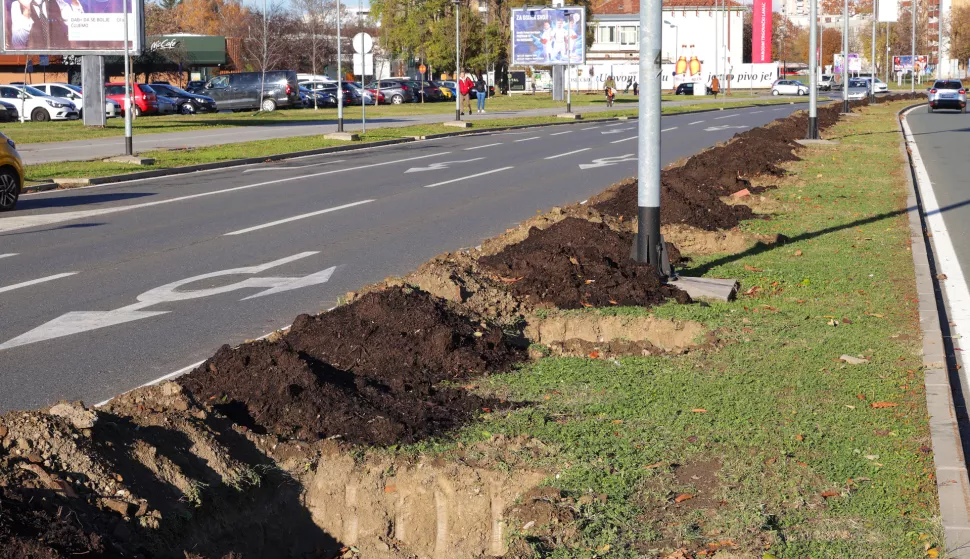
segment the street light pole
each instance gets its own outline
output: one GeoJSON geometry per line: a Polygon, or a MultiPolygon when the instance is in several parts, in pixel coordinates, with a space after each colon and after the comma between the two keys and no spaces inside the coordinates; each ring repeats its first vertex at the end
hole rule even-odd
{"type": "Polygon", "coordinates": [[[876,49],[875,45],[876,41],[876,28],[877,24],[876,1],[873,2],[872,23],[871,56],[871,68],[870,97],[871,101],[875,101],[875,81],[876,77],[875,68],[876,64],[875,57],[876,49]]]}
{"type": "Polygon", "coordinates": [[[132,107],[130,67],[129,39],[128,26],[129,22],[128,9],[128,0],[123,0],[124,24],[124,56],[125,78],[125,155],[129,156],[133,155],[132,120],[132,107]]]}
{"type": "Polygon", "coordinates": [[[343,111],[342,67],[341,52],[341,9],[340,0],[336,1],[336,21],[337,43],[337,87],[338,115],[337,132],[344,132],[343,111]]]}
{"type": "Polygon", "coordinates": [[[661,260],[662,239],[660,233],[661,147],[661,90],[662,12],[662,0],[643,0],[641,4],[640,29],[639,77],[642,88],[638,101],[640,119],[638,121],[638,230],[633,254],[637,261],[653,265],[659,274],[665,275],[661,260]]]}
{"type": "Polygon", "coordinates": [[[843,113],[849,113],[848,88],[848,33],[849,29],[848,20],[849,16],[848,7],[848,0],[844,0],[843,23],[842,52],[842,81],[843,103],[843,113]]]}
{"type": "Polygon", "coordinates": [[[916,0],[911,0],[911,80],[911,94],[915,94],[916,66],[917,66],[915,54],[916,38],[915,30],[917,14],[916,11],[916,0]]]}
{"type": "Polygon", "coordinates": [[[675,53],[674,59],[675,66],[679,58],[679,27],[675,24],[667,20],[663,20],[663,23],[667,25],[675,30],[675,53]]]}
{"type": "Polygon", "coordinates": [[[816,43],[817,45],[817,6],[818,0],[810,0],[810,41],[809,50],[810,54],[809,59],[810,85],[809,95],[810,95],[809,119],[807,139],[818,139],[817,112],[817,90],[818,84],[816,43]]]}
{"type": "Polygon", "coordinates": [[[459,93],[460,89],[458,78],[460,71],[460,0],[454,0],[455,12],[456,35],[455,50],[455,57],[456,63],[454,75],[455,87],[456,109],[455,117],[456,122],[461,120],[461,97],[459,93]]]}

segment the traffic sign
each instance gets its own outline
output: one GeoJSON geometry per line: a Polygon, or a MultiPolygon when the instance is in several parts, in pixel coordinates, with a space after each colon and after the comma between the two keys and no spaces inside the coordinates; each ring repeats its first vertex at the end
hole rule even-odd
{"type": "Polygon", "coordinates": [[[356,54],[366,54],[370,53],[373,47],[373,39],[368,33],[358,33],[353,38],[352,43],[356,54]]]}
{"type": "Polygon", "coordinates": [[[427,67],[423,64],[422,63],[419,67],[419,70],[422,75],[423,75],[426,73],[427,69],[427,67]]]}

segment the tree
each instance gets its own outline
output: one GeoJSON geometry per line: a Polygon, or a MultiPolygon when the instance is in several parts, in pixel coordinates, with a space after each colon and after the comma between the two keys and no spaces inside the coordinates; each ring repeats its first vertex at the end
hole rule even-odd
{"type": "MultiPolygon", "coordinates": [[[[274,68],[286,58],[286,49],[289,38],[288,30],[292,21],[280,3],[276,2],[270,4],[254,18],[251,18],[243,45],[247,63],[251,68],[260,73],[260,91],[265,91],[265,78],[266,72],[274,68]]],[[[264,110],[261,103],[260,110],[264,110]]]]}
{"type": "Polygon", "coordinates": [[[966,60],[970,57],[970,5],[964,5],[960,6],[954,6],[951,10],[948,23],[944,27],[945,38],[949,44],[949,56],[951,59],[966,60]]]}
{"type": "MultiPolygon", "coordinates": [[[[323,0],[292,0],[301,24],[302,40],[305,45],[309,45],[309,69],[313,75],[317,75],[317,63],[325,50],[325,36],[322,30],[325,19],[323,0]]],[[[317,108],[317,98],[314,94],[314,108],[317,108]]]]}

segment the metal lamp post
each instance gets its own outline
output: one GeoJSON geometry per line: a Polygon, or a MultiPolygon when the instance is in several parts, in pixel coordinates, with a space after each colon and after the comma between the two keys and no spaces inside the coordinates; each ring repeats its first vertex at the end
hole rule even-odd
{"type": "Polygon", "coordinates": [[[875,101],[875,86],[876,72],[875,68],[876,64],[875,60],[876,46],[875,48],[876,38],[876,28],[877,24],[876,9],[876,2],[873,2],[872,23],[871,55],[871,60],[870,58],[871,66],[870,97],[871,101],[875,101]]]}
{"type": "Polygon", "coordinates": [[[338,115],[337,132],[344,132],[343,111],[342,67],[341,44],[341,9],[340,0],[336,1],[336,21],[337,43],[337,103],[338,115]]]}
{"type": "Polygon", "coordinates": [[[486,78],[486,99],[488,96],[489,76],[490,55],[488,33],[488,22],[489,8],[488,8],[487,2],[479,6],[479,12],[484,14],[486,30],[485,31],[485,38],[486,60],[485,70],[486,78]]]}
{"type": "Polygon", "coordinates": [[[124,24],[124,55],[125,77],[125,155],[129,156],[133,155],[132,120],[132,105],[131,88],[129,42],[128,23],[129,25],[128,6],[128,0],[123,0],[124,24]]]}
{"type": "Polygon", "coordinates": [[[917,7],[916,0],[912,0],[911,7],[911,63],[912,67],[911,74],[911,93],[915,94],[916,69],[917,65],[915,56],[916,36],[915,31],[917,14],[916,9],[917,7]]]}
{"type": "Polygon", "coordinates": [[[661,264],[662,242],[660,231],[661,149],[661,91],[662,13],[662,0],[644,0],[641,4],[640,18],[639,73],[642,90],[638,98],[639,111],[638,130],[638,229],[634,250],[635,260],[653,265],[659,273],[664,274],[661,264]]]}
{"type": "Polygon", "coordinates": [[[809,60],[810,86],[809,91],[810,99],[808,131],[807,138],[813,140],[818,138],[817,111],[817,90],[818,86],[817,57],[816,45],[817,41],[817,6],[818,0],[810,0],[810,31],[809,60]]]}
{"type": "Polygon", "coordinates": [[[848,88],[848,35],[849,29],[848,20],[849,16],[848,7],[848,0],[844,0],[842,50],[842,80],[843,102],[843,113],[849,113],[848,88]]]}
{"type": "Polygon", "coordinates": [[[679,27],[675,24],[667,20],[663,20],[663,23],[669,26],[675,30],[675,48],[674,63],[676,64],[677,60],[679,60],[679,27]]]}
{"type": "Polygon", "coordinates": [[[943,30],[942,0],[940,1],[937,7],[938,33],[937,60],[937,74],[936,78],[939,80],[942,79],[942,52],[943,30]]]}
{"type": "Polygon", "coordinates": [[[455,86],[456,109],[455,118],[456,122],[461,120],[461,97],[459,93],[460,85],[458,82],[458,78],[460,70],[460,0],[454,0],[455,12],[456,35],[455,50],[455,59],[456,63],[454,76],[455,86]]]}

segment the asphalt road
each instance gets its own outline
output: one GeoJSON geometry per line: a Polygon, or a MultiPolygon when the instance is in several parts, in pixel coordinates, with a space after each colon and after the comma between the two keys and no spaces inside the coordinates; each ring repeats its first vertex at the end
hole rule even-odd
{"type": "Polygon", "coordinates": [[[925,108],[918,108],[906,116],[932,184],[934,193],[942,211],[943,218],[965,277],[970,277],[970,192],[966,188],[970,167],[970,162],[967,157],[966,142],[970,136],[970,115],[951,111],[939,111],[929,114],[925,108]]]}
{"type": "MultiPolygon", "coordinates": [[[[336,132],[336,120],[322,121],[303,120],[270,124],[265,121],[257,121],[257,125],[247,126],[243,125],[205,130],[144,134],[135,129],[133,142],[137,153],[159,149],[179,149],[283,138],[324,134],[336,132]]],[[[124,154],[124,137],[114,137],[60,142],[21,144],[17,148],[27,165],[53,162],[101,159],[124,154]]],[[[392,117],[384,116],[367,120],[367,128],[401,127],[414,125],[439,123],[454,117],[454,112],[444,114],[432,114],[392,117]]],[[[469,121],[521,117],[552,116],[565,111],[565,106],[556,108],[510,111],[490,111],[483,115],[473,114],[463,117],[469,121]]],[[[691,104],[713,104],[725,102],[749,101],[756,102],[765,100],[756,98],[733,98],[725,100],[716,100],[711,97],[687,97],[682,101],[665,101],[663,106],[674,106],[691,104]]],[[[360,130],[360,107],[346,107],[345,112],[345,131],[356,132],[360,130]]],[[[619,103],[612,109],[602,105],[575,107],[574,113],[593,113],[617,109],[635,109],[637,105],[630,103],[619,103]]]]}
{"type": "MultiPolygon", "coordinates": [[[[290,324],[297,314],[330,308],[348,291],[390,275],[403,274],[440,252],[472,246],[551,206],[579,201],[636,172],[636,121],[605,124],[582,123],[502,133],[451,138],[209,172],[24,196],[18,210],[0,218],[0,410],[35,407],[63,398],[97,402],[205,359],[222,343],[236,344],[290,324]]],[[[663,117],[663,161],[670,163],[747,129],[784,116],[803,106],[782,106],[663,117]]]]}

